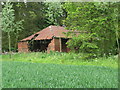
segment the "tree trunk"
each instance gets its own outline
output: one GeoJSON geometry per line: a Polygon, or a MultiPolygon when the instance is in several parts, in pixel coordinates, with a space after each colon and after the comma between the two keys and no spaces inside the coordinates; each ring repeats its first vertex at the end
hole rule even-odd
{"type": "Polygon", "coordinates": [[[11,41],[10,32],[8,32],[8,38],[9,42],[8,40],[9,46],[9,56],[11,59],[11,41]]]}
{"type": "MultiPolygon", "coordinates": [[[[1,24],[0,25],[0,54],[2,54],[2,33],[1,28],[1,24]]],[[[1,3],[0,5],[0,23],[2,22],[1,18],[2,12],[1,13],[2,7],[1,3]]],[[[1,58],[1,57],[0,56],[0,58],[1,58]]]]}
{"type": "Polygon", "coordinates": [[[16,37],[15,41],[16,39],[15,44],[15,48],[17,52],[18,50],[17,46],[18,44],[18,32],[16,32],[16,37]]]}
{"type": "Polygon", "coordinates": [[[120,51],[119,49],[118,56],[118,60],[120,60],[120,51]]]}
{"type": "Polygon", "coordinates": [[[116,37],[117,44],[118,48],[117,46],[118,50],[117,49],[118,52],[118,60],[120,60],[120,47],[119,40],[119,36],[118,29],[119,31],[118,22],[119,13],[117,12],[119,12],[118,8],[118,4],[117,2],[116,8],[114,9],[114,13],[118,16],[115,17],[116,21],[114,21],[115,26],[116,30],[115,29],[116,37]]]}
{"type": "Polygon", "coordinates": [[[16,48],[17,50],[17,35],[15,33],[16,38],[15,39],[14,49],[17,51],[16,48]]]}

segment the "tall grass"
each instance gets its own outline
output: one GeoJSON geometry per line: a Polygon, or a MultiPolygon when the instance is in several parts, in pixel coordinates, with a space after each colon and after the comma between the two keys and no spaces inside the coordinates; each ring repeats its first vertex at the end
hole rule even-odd
{"type": "Polygon", "coordinates": [[[48,53],[37,52],[34,52],[30,53],[17,53],[13,54],[11,59],[10,60],[9,55],[2,55],[2,60],[5,61],[22,61],[26,62],[41,63],[45,63],[60,64],[75,65],[91,65],[104,66],[116,68],[118,67],[118,61],[117,57],[113,56],[107,57],[109,58],[105,57],[98,58],[92,59],[87,59],[89,60],[84,59],[83,55],[80,52],[79,54],[73,53],[64,53],[56,52],[52,52],[48,54],[48,53]]]}

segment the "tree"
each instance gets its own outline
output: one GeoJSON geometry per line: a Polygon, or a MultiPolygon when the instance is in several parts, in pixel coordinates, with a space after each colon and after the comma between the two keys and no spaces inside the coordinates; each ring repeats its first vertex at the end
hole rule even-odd
{"type": "MultiPolygon", "coordinates": [[[[8,40],[9,44],[9,52],[11,52],[11,38],[10,33],[14,31],[14,27],[13,29],[14,23],[14,10],[12,8],[12,4],[11,4],[8,2],[6,2],[5,6],[2,11],[2,29],[5,33],[6,31],[8,36],[9,42],[8,40]]],[[[11,58],[11,55],[10,56],[11,58]]]]}
{"type": "Polygon", "coordinates": [[[65,13],[62,7],[62,3],[60,2],[45,2],[45,3],[47,7],[46,11],[45,9],[46,12],[47,22],[52,25],[62,25],[62,21],[65,17],[65,13]]]}
{"type": "Polygon", "coordinates": [[[64,24],[66,25],[68,29],[75,30],[77,30],[83,33],[79,33],[81,34],[75,38],[75,35],[72,39],[71,42],[67,43],[70,44],[68,45],[74,47],[73,42],[74,41],[74,43],[77,43],[77,45],[80,51],[81,53],[81,51],[85,53],[93,53],[93,55],[101,56],[105,55],[108,56],[110,54],[115,54],[116,52],[116,47],[115,42],[116,44],[116,40],[115,29],[116,31],[114,24],[115,19],[111,18],[115,15],[114,12],[114,8],[112,4],[107,2],[108,3],[96,2],[83,2],[81,3],[66,3],[64,4],[64,8],[65,8],[68,14],[68,15],[65,21],[64,19],[64,24]],[[76,39],[78,39],[79,40],[74,40],[76,39]]]}
{"type": "Polygon", "coordinates": [[[15,11],[15,21],[18,21],[22,19],[24,20],[23,26],[25,30],[26,31],[22,31],[20,34],[20,36],[19,40],[24,38],[32,34],[37,32],[46,27],[50,25],[46,22],[45,10],[46,8],[43,2],[29,2],[25,3],[21,2],[20,3],[16,2],[13,3],[13,8],[15,11]]]}
{"type": "Polygon", "coordinates": [[[118,27],[119,25],[118,18],[120,18],[119,15],[119,7],[120,3],[119,2],[117,3],[113,3],[115,8],[114,7],[114,12],[115,16],[114,14],[113,19],[115,19],[114,24],[116,32],[116,40],[118,48],[117,52],[118,50],[118,60],[120,60],[120,43],[119,45],[120,41],[119,43],[120,35],[120,28],[118,27]]]}
{"type": "Polygon", "coordinates": [[[17,51],[17,45],[19,36],[19,32],[23,30],[24,29],[23,26],[23,21],[25,20],[22,20],[18,22],[17,21],[14,27],[15,30],[14,33],[16,37],[15,44],[15,48],[17,51]]]}
{"type": "Polygon", "coordinates": [[[14,9],[11,7],[14,5],[9,2],[6,2],[2,11],[2,30],[5,32],[7,32],[9,45],[10,59],[11,57],[11,35],[10,34],[15,32],[13,31],[17,31],[17,33],[20,29],[21,31],[21,25],[22,25],[21,21],[15,22],[15,18],[14,9]]]}
{"type": "MultiPolygon", "coordinates": [[[[12,35],[11,40],[12,38],[11,47],[14,51],[15,50],[17,49],[16,44],[17,44],[16,42],[20,41],[20,40],[29,36],[32,34],[37,32],[50,25],[47,22],[46,13],[45,11],[46,7],[44,3],[42,2],[26,2],[28,3],[20,2],[14,2],[10,3],[14,5],[13,6],[12,8],[14,9],[15,18],[15,22],[20,22],[18,21],[24,20],[24,23],[23,21],[22,25],[24,29],[25,30],[21,30],[18,34],[18,35],[19,36],[17,40],[16,37],[17,39],[16,34],[17,33],[16,30],[12,33],[10,33],[11,37],[12,35]]],[[[2,38],[3,43],[2,41],[2,47],[3,45],[2,49],[6,51],[8,51],[8,43],[7,41],[8,39],[6,35],[8,33],[4,32],[2,34],[3,37],[2,38]]],[[[15,29],[18,27],[14,28],[15,29]]]]}
{"type": "MultiPolygon", "coordinates": [[[[1,25],[1,20],[2,10],[2,6],[0,2],[0,54],[2,54],[2,38],[1,25]]],[[[1,84],[1,80],[0,82],[1,84]]],[[[1,57],[0,56],[0,58],[1,58],[1,57]]],[[[0,73],[0,75],[1,75],[1,74],[0,73]]]]}

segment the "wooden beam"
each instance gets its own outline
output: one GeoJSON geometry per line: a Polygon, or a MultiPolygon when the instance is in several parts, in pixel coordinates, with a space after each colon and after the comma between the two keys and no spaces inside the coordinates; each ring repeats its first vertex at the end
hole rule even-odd
{"type": "Polygon", "coordinates": [[[62,45],[61,38],[59,38],[60,48],[60,52],[62,52],[62,45]]]}

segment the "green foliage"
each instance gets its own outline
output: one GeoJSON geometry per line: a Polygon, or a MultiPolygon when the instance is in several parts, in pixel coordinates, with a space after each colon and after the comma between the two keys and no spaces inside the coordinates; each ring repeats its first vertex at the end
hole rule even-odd
{"type": "Polygon", "coordinates": [[[11,33],[15,34],[16,36],[16,40],[18,37],[18,32],[22,30],[23,28],[22,24],[23,20],[15,22],[15,16],[14,12],[15,10],[13,8],[13,4],[9,3],[11,2],[6,2],[2,11],[2,28],[3,32],[6,32],[7,33],[9,42],[8,41],[9,47],[9,52],[11,52],[11,33]]]}
{"type": "Polygon", "coordinates": [[[18,46],[17,42],[18,44],[18,39],[20,35],[19,36],[19,32],[23,30],[24,28],[23,29],[23,24],[24,20],[19,21],[18,23],[18,20],[14,26],[15,31],[14,32],[15,36],[16,36],[15,49],[17,49],[17,44],[18,46]]]}
{"type": "Polygon", "coordinates": [[[13,23],[15,19],[14,14],[14,10],[12,8],[13,5],[12,4],[7,2],[5,6],[2,11],[2,30],[5,32],[10,32],[14,31],[14,26],[13,28],[14,24],[15,23],[13,23]]]}
{"type": "Polygon", "coordinates": [[[77,37],[75,36],[73,36],[72,40],[68,44],[68,46],[71,46],[73,48],[77,46],[80,48],[78,49],[82,52],[89,53],[97,54],[95,55],[100,56],[112,54],[116,54],[116,48],[117,50],[116,43],[116,29],[114,23],[117,19],[118,16],[117,13],[114,13],[114,9],[119,8],[115,6],[118,3],[111,3],[93,2],[84,2],[80,3],[70,2],[68,4],[68,2],[63,5],[66,10],[68,13],[67,19],[62,22],[67,26],[67,29],[73,30],[77,30],[81,32],[77,37]],[[75,9],[72,9],[73,8],[75,9]]]}
{"type": "MultiPolygon", "coordinates": [[[[12,8],[14,11],[14,23],[19,24],[14,27],[15,32],[14,30],[14,33],[10,33],[12,42],[11,43],[11,47],[17,49],[17,45],[16,45],[17,43],[16,42],[20,41],[20,40],[29,36],[39,31],[48,26],[50,25],[46,22],[46,15],[45,17],[46,13],[45,11],[46,7],[45,4],[42,2],[26,2],[28,3],[20,2],[12,2],[13,6],[12,8]],[[23,29],[24,27],[24,30],[17,32],[16,30],[19,30],[16,28],[20,28],[23,29]],[[20,23],[19,21],[23,22],[22,23],[22,26],[20,23]],[[15,36],[18,35],[18,37],[15,36]],[[19,23],[17,23],[18,21],[19,23]]],[[[2,32],[2,50],[8,51],[8,38],[6,34],[7,34],[6,32],[2,32]]],[[[5,3],[3,6],[4,9],[5,5],[4,7],[5,3]]]]}
{"type": "Polygon", "coordinates": [[[48,8],[44,11],[46,11],[47,21],[49,24],[54,25],[61,25],[61,20],[63,19],[64,15],[64,13],[62,7],[62,3],[60,2],[45,2],[45,3],[47,7],[48,8]]]}
{"type": "Polygon", "coordinates": [[[90,49],[96,49],[99,47],[94,43],[90,42],[91,38],[92,38],[92,34],[87,34],[83,33],[85,34],[81,34],[78,36],[77,37],[75,36],[70,40],[67,42],[69,49],[70,47],[73,51],[76,47],[77,50],[76,51],[80,50],[78,51],[82,52],[91,52],[92,53],[90,49]],[[74,43],[73,44],[73,42],[74,42],[74,43]]]}
{"type": "Polygon", "coordinates": [[[2,80],[2,84],[4,88],[118,88],[118,70],[116,69],[109,68],[105,67],[91,66],[87,66],[81,65],[83,66],[67,65],[61,65],[49,64],[31,63],[22,62],[8,61],[3,61],[3,65],[2,66],[3,70],[2,74],[3,78],[2,80]]]}
{"type": "Polygon", "coordinates": [[[46,15],[45,17],[46,12],[45,11],[46,7],[44,3],[42,2],[26,2],[28,3],[19,2],[21,3],[15,2],[13,4],[13,7],[15,11],[15,16],[16,16],[15,20],[18,21],[22,19],[24,20],[23,26],[25,30],[20,33],[20,37],[19,40],[20,40],[27,37],[28,36],[39,31],[44,28],[50,25],[46,22],[46,15]]]}
{"type": "Polygon", "coordinates": [[[22,20],[18,22],[17,21],[14,27],[15,31],[18,32],[22,30],[23,28],[24,30],[23,25],[24,20],[22,20]]]}
{"type": "MultiPolygon", "coordinates": [[[[91,53],[98,55],[96,56],[101,56],[111,54],[116,54],[116,52],[117,48],[116,48],[120,41],[118,40],[120,33],[120,29],[116,27],[118,27],[118,20],[117,20],[119,16],[117,7],[119,6],[119,3],[115,3],[109,2],[111,3],[105,2],[107,3],[99,2],[81,2],[83,3],[77,2],[78,3],[72,2],[56,2],[52,3],[44,2],[29,2],[25,3],[21,2],[12,2],[12,10],[14,11],[9,12],[9,14],[5,15],[2,15],[9,19],[7,20],[9,21],[7,22],[3,22],[3,24],[7,26],[11,26],[13,25],[15,27],[11,27],[10,31],[14,31],[14,34],[10,32],[10,37],[12,41],[11,43],[11,47],[17,49],[16,41],[17,42],[24,38],[25,38],[37,32],[50,25],[50,24],[55,25],[67,26],[67,29],[76,30],[80,31],[81,32],[87,32],[85,33],[80,33],[77,37],[73,36],[73,38],[68,42],[68,46],[73,50],[75,49],[79,49],[78,53],[79,52],[86,52],[84,53],[93,52],[91,53]],[[20,24],[17,23],[17,22],[23,20],[25,21],[20,24]],[[7,24],[9,22],[11,22],[14,21],[14,23],[7,24]],[[24,30],[19,30],[20,28],[23,29],[24,27],[24,30]],[[8,15],[11,13],[14,13],[10,15],[8,15]],[[116,39],[117,41],[117,46],[116,43],[116,39]],[[15,31],[18,30],[19,32],[15,31]],[[63,24],[62,22],[63,19],[63,24]]],[[[3,50],[7,50],[8,48],[8,38],[6,34],[8,33],[4,32],[2,34],[2,46],[3,50]]],[[[3,25],[5,31],[6,30],[4,26],[3,25]]],[[[8,13],[6,10],[5,13],[8,13]]],[[[68,36],[71,35],[70,33],[68,36]]],[[[4,9],[4,4],[3,7],[4,9]]]]}

